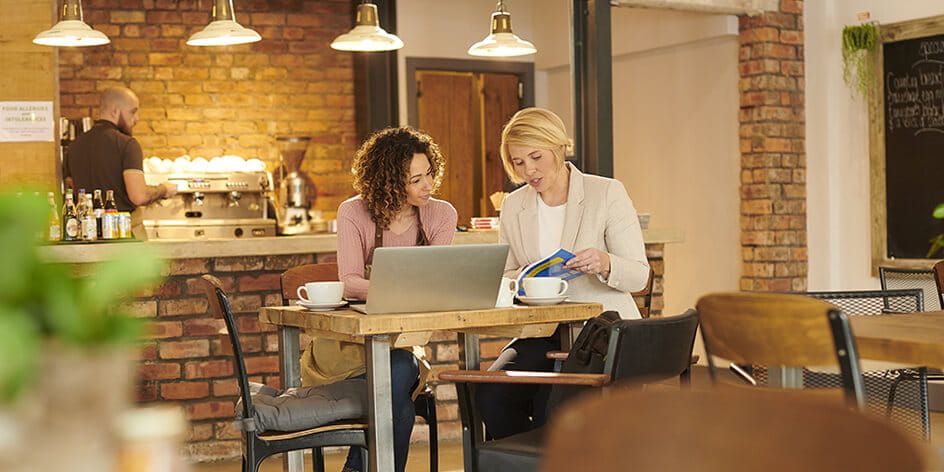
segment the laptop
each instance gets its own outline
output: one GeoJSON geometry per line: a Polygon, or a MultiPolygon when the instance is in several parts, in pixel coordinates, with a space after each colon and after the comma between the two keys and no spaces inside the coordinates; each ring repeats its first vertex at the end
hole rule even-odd
{"type": "Polygon", "coordinates": [[[366,304],[352,304],[351,308],[362,313],[373,314],[410,313],[494,308],[509,249],[508,244],[485,244],[479,245],[388,247],[377,248],[373,256],[370,285],[366,304]]]}

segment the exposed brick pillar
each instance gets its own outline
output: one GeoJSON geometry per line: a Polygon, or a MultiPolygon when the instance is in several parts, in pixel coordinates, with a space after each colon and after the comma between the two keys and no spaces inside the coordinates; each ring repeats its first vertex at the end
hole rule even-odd
{"type": "Polygon", "coordinates": [[[741,182],[741,240],[743,264],[740,286],[742,290],[761,291],[804,291],[807,286],[806,183],[804,80],[803,0],[781,0],[779,11],[751,17],[740,16],[740,54],[739,59],[741,182]]]}

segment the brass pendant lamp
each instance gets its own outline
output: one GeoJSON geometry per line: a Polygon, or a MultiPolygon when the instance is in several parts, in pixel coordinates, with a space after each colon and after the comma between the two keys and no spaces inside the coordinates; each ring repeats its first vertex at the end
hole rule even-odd
{"type": "Polygon", "coordinates": [[[204,29],[190,36],[186,43],[190,46],[223,46],[243,44],[257,42],[262,39],[259,33],[236,22],[235,13],[232,0],[215,0],[211,13],[211,21],[204,29]]]}
{"type": "Polygon", "coordinates": [[[96,46],[110,43],[110,39],[103,33],[93,29],[84,22],[81,0],[63,0],[60,10],[59,21],[51,28],[38,34],[33,40],[33,44],[61,47],[75,47],[96,46]]]}
{"type": "Polygon", "coordinates": [[[537,52],[535,46],[530,42],[520,38],[512,32],[510,13],[504,10],[503,0],[499,0],[495,11],[491,16],[491,33],[484,39],[472,45],[468,50],[468,54],[474,56],[497,57],[509,57],[533,54],[537,52]]]}
{"type": "Polygon", "coordinates": [[[355,26],[352,30],[337,37],[330,45],[335,50],[359,52],[367,52],[390,51],[402,48],[404,44],[400,38],[387,32],[379,26],[379,22],[376,5],[366,1],[357,6],[355,26]]]}

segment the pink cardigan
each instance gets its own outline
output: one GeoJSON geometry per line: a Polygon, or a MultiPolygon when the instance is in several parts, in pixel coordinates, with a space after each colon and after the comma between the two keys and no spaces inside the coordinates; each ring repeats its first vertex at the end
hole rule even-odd
{"type": "MultiPolygon", "coordinates": [[[[344,284],[344,297],[363,300],[367,298],[369,280],[364,278],[364,265],[374,244],[375,234],[375,225],[365,204],[359,195],[342,202],[337,213],[338,260],[339,278],[344,284]]],[[[449,202],[431,198],[428,204],[419,208],[419,215],[428,239],[431,245],[451,245],[454,237],[457,220],[457,211],[449,202]]],[[[418,225],[414,224],[402,234],[395,234],[388,229],[383,232],[383,246],[392,247],[413,246],[417,238],[418,225]]]]}

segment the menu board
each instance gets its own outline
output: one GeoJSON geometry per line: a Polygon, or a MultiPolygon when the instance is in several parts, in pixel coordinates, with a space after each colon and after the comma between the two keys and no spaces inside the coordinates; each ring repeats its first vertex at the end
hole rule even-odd
{"type": "Polygon", "coordinates": [[[931,218],[932,209],[944,201],[944,34],[884,43],[883,54],[886,206],[887,258],[925,259],[932,237],[944,232],[944,222],[931,218]]]}

